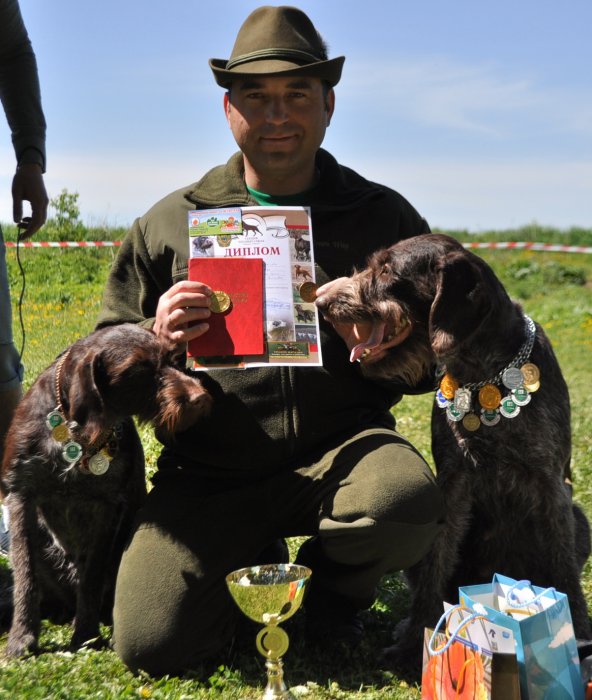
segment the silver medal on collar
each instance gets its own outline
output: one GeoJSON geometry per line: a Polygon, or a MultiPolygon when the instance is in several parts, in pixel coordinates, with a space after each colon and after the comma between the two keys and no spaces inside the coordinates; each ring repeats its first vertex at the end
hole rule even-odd
{"type": "Polygon", "coordinates": [[[518,367],[510,367],[503,372],[502,378],[502,382],[506,388],[512,390],[517,388],[523,385],[524,381],[524,376],[518,367]]]}
{"type": "Polygon", "coordinates": [[[88,469],[93,475],[98,476],[105,474],[108,470],[110,465],[110,459],[106,455],[100,452],[91,457],[88,461],[88,469]]]}
{"type": "Polygon", "coordinates": [[[458,410],[466,412],[470,411],[472,402],[471,397],[471,391],[465,388],[460,388],[455,391],[454,404],[458,410]]]}

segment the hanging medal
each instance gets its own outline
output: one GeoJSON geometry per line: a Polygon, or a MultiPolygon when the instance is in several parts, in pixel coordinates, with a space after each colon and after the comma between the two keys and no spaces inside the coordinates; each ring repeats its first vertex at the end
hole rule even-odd
{"type": "Polygon", "coordinates": [[[455,405],[459,411],[464,411],[466,414],[471,408],[471,391],[465,388],[458,388],[455,393],[454,397],[454,401],[455,405]]]}
{"type": "Polygon", "coordinates": [[[481,413],[480,420],[483,425],[491,427],[497,425],[501,419],[500,412],[497,408],[495,409],[490,409],[482,408],[481,413]]]}
{"type": "Polygon", "coordinates": [[[80,444],[74,441],[70,441],[63,445],[62,455],[64,459],[68,462],[73,465],[79,460],[82,455],[83,450],[80,444]]]}
{"type": "Polygon", "coordinates": [[[88,468],[89,472],[96,476],[99,476],[104,474],[109,470],[111,458],[106,450],[102,450],[88,459],[88,468]]]}

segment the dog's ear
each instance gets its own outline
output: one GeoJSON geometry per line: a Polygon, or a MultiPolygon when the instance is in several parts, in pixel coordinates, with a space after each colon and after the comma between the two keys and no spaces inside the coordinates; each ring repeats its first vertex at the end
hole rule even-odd
{"type": "Polygon", "coordinates": [[[157,404],[160,410],[152,422],[155,428],[170,435],[183,431],[210,413],[212,402],[212,397],[202,384],[198,377],[190,377],[172,367],[165,367],[163,371],[157,398],[157,404]]]}
{"type": "Polygon", "coordinates": [[[485,267],[478,262],[471,253],[456,250],[438,263],[436,270],[437,278],[436,291],[429,315],[429,335],[432,348],[436,356],[440,358],[454,354],[459,345],[470,337],[479,327],[492,309],[493,290],[485,267]]]}
{"type": "Polygon", "coordinates": [[[104,417],[104,404],[100,389],[100,379],[102,372],[102,363],[101,354],[90,348],[84,355],[77,357],[75,363],[69,363],[65,369],[70,374],[70,383],[68,397],[70,408],[70,417],[80,425],[91,443],[97,439],[105,428],[104,417]]]}

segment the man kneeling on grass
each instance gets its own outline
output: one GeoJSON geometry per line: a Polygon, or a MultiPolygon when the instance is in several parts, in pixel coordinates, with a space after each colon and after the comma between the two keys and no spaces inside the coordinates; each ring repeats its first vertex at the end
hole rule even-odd
{"type": "MultiPolygon", "coordinates": [[[[155,674],[180,672],[222,653],[232,640],[239,613],[229,594],[224,579],[230,571],[253,564],[288,560],[283,537],[308,536],[295,559],[314,571],[305,605],[308,641],[355,646],[364,635],[360,612],[374,603],[378,581],[387,573],[410,567],[426,553],[440,527],[442,500],[429,467],[415,449],[396,432],[390,409],[405,390],[381,387],[364,379],[357,364],[350,364],[346,346],[328,324],[321,323],[323,367],[275,367],[209,371],[203,381],[215,399],[212,418],[164,443],[153,485],[118,575],[114,615],[114,648],[128,666],[155,674]]],[[[203,283],[187,280],[188,210],[261,204],[311,206],[317,281],[323,283],[363,264],[369,253],[394,241],[430,231],[425,221],[401,195],[342,166],[320,146],[335,109],[334,87],[340,79],[344,57],[328,59],[325,45],[308,17],[297,8],[263,6],[253,12],[240,28],[230,60],[209,60],[216,82],[225,89],[223,109],[240,151],[194,184],[168,195],[134,223],[122,246],[108,281],[99,326],[137,321],[180,346],[208,331],[211,289],[203,283]]]]}

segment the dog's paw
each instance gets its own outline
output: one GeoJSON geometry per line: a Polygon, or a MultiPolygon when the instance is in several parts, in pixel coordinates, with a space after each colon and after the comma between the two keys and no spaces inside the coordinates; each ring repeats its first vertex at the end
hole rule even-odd
{"type": "Polygon", "coordinates": [[[409,638],[413,633],[412,631],[413,625],[411,617],[407,617],[401,620],[395,627],[392,633],[392,638],[395,645],[399,645],[409,638]]]}
{"type": "Polygon", "coordinates": [[[392,635],[394,644],[383,649],[379,656],[379,667],[384,670],[395,672],[406,679],[415,682],[419,680],[421,674],[422,654],[423,628],[415,623],[410,616],[400,621],[396,626],[392,635]]]}
{"type": "Polygon", "coordinates": [[[422,660],[422,645],[395,644],[385,648],[380,652],[378,660],[378,667],[383,670],[394,672],[400,677],[411,682],[419,682],[421,678],[422,660]]]}
{"type": "Polygon", "coordinates": [[[7,645],[4,653],[9,657],[14,658],[18,658],[33,654],[38,651],[38,641],[37,636],[31,633],[18,634],[20,635],[9,634],[7,645]]]}
{"type": "Polygon", "coordinates": [[[70,649],[75,650],[79,649],[83,647],[87,648],[98,649],[102,648],[105,644],[105,642],[99,631],[98,627],[92,627],[81,629],[75,629],[70,642],[70,649]]]}

